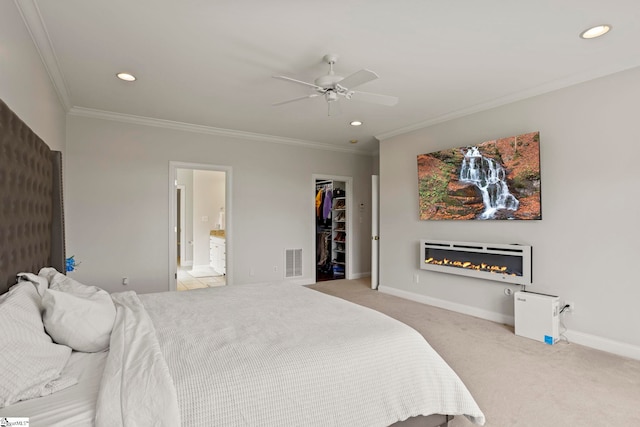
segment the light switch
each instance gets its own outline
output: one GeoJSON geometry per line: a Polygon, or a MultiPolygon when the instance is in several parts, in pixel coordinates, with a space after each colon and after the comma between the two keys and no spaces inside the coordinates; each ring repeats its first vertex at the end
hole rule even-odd
{"type": "Polygon", "coordinates": [[[204,222],[208,222],[209,218],[208,220],[208,216],[202,216],[201,221],[204,222]]]}

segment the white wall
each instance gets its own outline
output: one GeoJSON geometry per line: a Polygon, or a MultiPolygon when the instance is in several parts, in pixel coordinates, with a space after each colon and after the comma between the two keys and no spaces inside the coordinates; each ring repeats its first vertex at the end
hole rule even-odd
{"type": "Polygon", "coordinates": [[[54,150],[62,151],[64,160],[65,144],[65,111],[58,98],[52,83],[14,1],[0,1],[0,98],[42,139],[54,150]]]}
{"type": "Polygon", "coordinates": [[[640,193],[638,189],[638,101],[640,97],[640,67],[551,93],[436,125],[382,141],[380,153],[381,199],[381,285],[388,291],[433,301],[438,304],[496,320],[513,321],[513,301],[503,293],[505,285],[495,282],[419,270],[418,241],[423,238],[502,243],[518,243],[533,245],[533,285],[528,290],[555,294],[576,304],[575,314],[565,316],[568,335],[585,344],[640,358],[640,311],[637,306],[640,299],[639,273],[635,269],[640,259],[640,193]],[[418,221],[417,155],[443,149],[526,133],[540,130],[541,147],[542,221],[418,221]],[[413,283],[416,272],[420,283],[413,283]]]}
{"type": "MultiPolygon", "coordinates": [[[[79,280],[102,287],[110,291],[122,291],[121,278],[130,277],[130,288],[139,292],[168,291],[169,161],[201,163],[232,167],[232,247],[234,284],[283,280],[284,248],[303,248],[303,281],[311,283],[315,272],[309,251],[315,251],[313,174],[353,176],[354,205],[370,200],[371,157],[305,147],[248,140],[70,115],[68,119],[68,131],[66,228],[68,253],[73,254],[83,263],[74,276],[79,280]]],[[[353,273],[366,274],[370,269],[370,217],[365,215],[362,223],[354,224],[354,241],[353,273]]]]}

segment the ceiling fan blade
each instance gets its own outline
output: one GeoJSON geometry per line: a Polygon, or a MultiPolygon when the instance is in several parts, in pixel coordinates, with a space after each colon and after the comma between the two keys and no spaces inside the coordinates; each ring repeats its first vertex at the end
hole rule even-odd
{"type": "Polygon", "coordinates": [[[316,97],[322,95],[320,94],[309,94],[311,95],[307,95],[300,97],[284,101],[276,103],[273,103],[272,106],[278,106],[289,103],[294,102],[305,99],[316,97]]]}
{"type": "Polygon", "coordinates": [[[367,69],[363,69],[348,76],[338,82],[338,85],[346,89],[351,89],[358,86],[368,82],[380,78],[375,72],[367,69]]]}
{"type": "Polygon", "coordinates": [[[283,76],[271,76],[274,78],[292,82],[317,89],[324,90],[324,89],[314,84],[294,79],[289,77],[283,76]]]}
{"type": "Polygon", "coordinates": [[[391,106],[395,106],[399,102],[399,98],[392,96],[378,94],[366,92],[358,91],[353,91],[352,99],[367,102],[374,103],[382,105],[391,106]]]}

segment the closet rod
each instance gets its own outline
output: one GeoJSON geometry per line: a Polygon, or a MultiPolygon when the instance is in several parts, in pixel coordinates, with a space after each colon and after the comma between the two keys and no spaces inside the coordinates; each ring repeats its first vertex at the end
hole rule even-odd
{"type": "Polygon", "coordinates": [[[333,180],[325,180],[323,181],[316,181],[316,185],[319,185],[329,183],[333,183],[333,180]]]}

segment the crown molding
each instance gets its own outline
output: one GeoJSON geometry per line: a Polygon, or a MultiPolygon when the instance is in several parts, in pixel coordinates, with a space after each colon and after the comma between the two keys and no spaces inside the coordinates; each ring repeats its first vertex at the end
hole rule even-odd
{"type": "Polygon", "coordinates": [[[42,61],[45,68],[52,82],[59,100],[66,112],[71,108],[69,92],[59,65],[52,43],[38,7],[35,0],[14,0],[15,3],[42,61]]]}
{"type": "Polygon", "coordinates": [[[455,111],[427,120],[423,121],[404,127],[380,134],[375,136],[380,141],[400,135],[432,126],[441,123],[516,102],[558,90],[623,71],[640,66],[640,58],[632,58],[625,62],[607,65],[581,73],[575,74],[566,78],[556,80],[522,91],[492,100],[463,109],[455,111]]]}
{"type": "Polygon", "coordinates": [[[146,126],[157,127],[175,130],[236,138],[246,140],[258,141],[297,146],[302,146],[308,148],[361,155],[372,156],[372,153],[367,151],[345,148],[317,142],[276,136],[207,126],[154,118],[119,113],[82,107],[72,107],[68,113],[69,115],[129,123],[146,126]]]}

